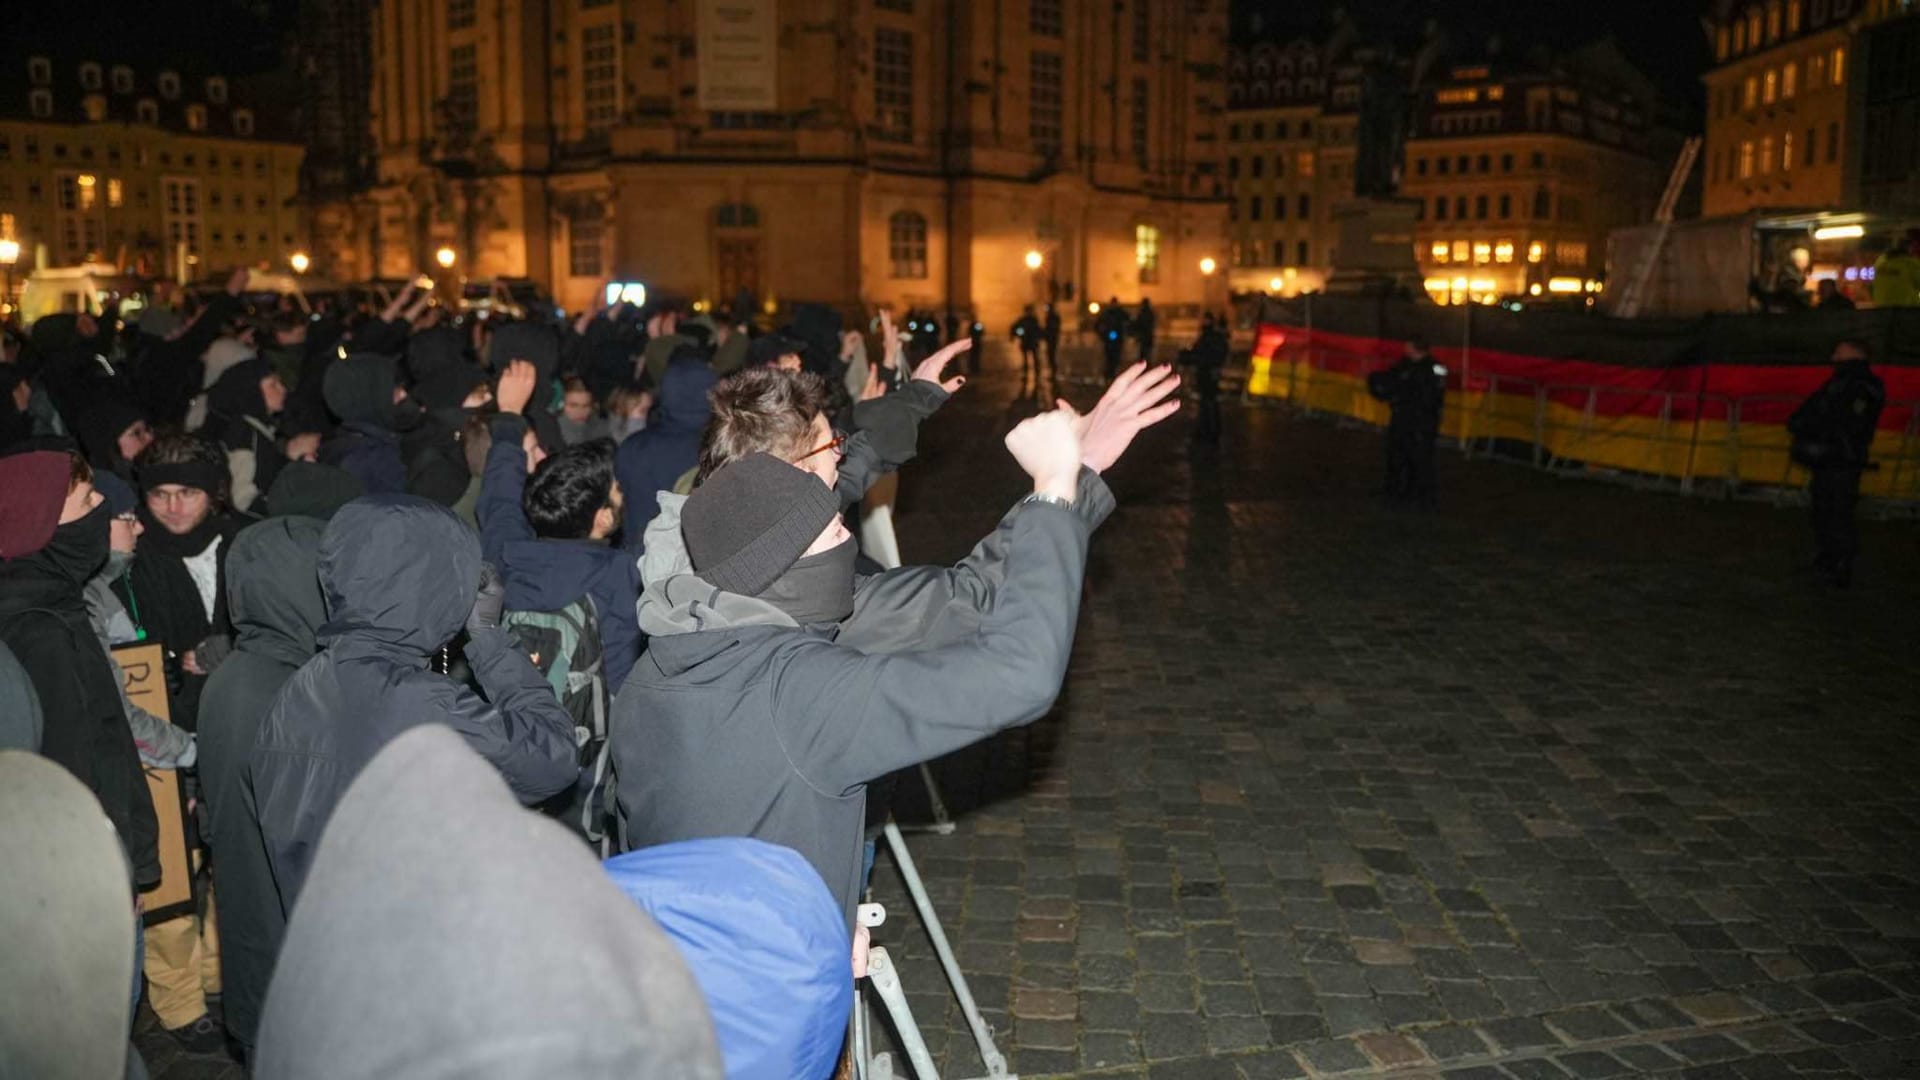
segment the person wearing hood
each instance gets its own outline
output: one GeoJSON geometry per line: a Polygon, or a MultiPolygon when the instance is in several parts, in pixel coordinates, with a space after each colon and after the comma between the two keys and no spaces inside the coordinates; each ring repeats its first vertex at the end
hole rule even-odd
{"type": "Polygon", "coordinates": [[[504,372],[512,361],[523,360],[533,365],[537,377],[536,390],[525,414],[527,422],[532,426],[544,449],[550,453],[558,451],[565,443],[552,411],[554,383],[558,367],[560,345],[555,333],[547,326],[529,322],[513,322],[496,328],[487,346],[487,366],[496,374],[504,372]]]}
{"type": "Polygon", "coordinates": [[[711,414],[709,395],[718,379],[698,349],[682,349],[666,368],[645,427],[621,442],[615,456],[615,471],[626,498],[622,522],[623,546],[636,552],[642,548],[647,524],[658,510],[657,493],[673,490],[680,477],[697,465],[702,435],[711,414]]]}
{"type": "Polygon", "coordinates": [[[730,837],[684,841],[614,856],[602,863],[607,876],[666,932],[699,983],[730,1080],[821,1080],[833,1074],[847,1031],[857,973],[848,963],[852,942],[837,905],[818,873],[796,851],[755,840],[730,837]]]}
{"type": "Polygon", "coordinates": [[[327,407],[341,422],[340,427],[320,445],[319,460],[354,475],[368,494],[399,493],[407,491],[407,472],[396,427],[399,416],[398,406],[405,396],[397,384],[395,362],[387,356],[368,353],[352,353],[326,368],[324,394],[327,407]]]}
{"type": "Polygon", "coordinates": [[[76,453],[34,450],[0,458],[0,639],[28,673],[44,719],[40,752],[75,775],[101,803],[125,850],[134,888],[145,891],[160,883],[157,823],[140,762],[107,658],[102,653],[88,615],[84,588],[109,557],[110,511],[92,485],[91,467],[76,453]]]}
{"type": "Polygon", "coordinates": [[[259,1017],[285,923],[260,830],[243,801],[242,786],[261,720],[284,684],[316,651],[316,636],[327,614],[318,579],[318,550],[326,523],[320,516],[277,516],[243,530],[235,540],[227,565],[229,603],[236,636],[233,655],[209,678],[202,699],[199,737],[201,786],[209,817],[215,890],[219,896],[224,1017],[229,1034],[249,1053],[257,1039],[259,1017]]]}
{"type": "MultiPolygon", "coordinates": [[[[250,343],[250,336],[227,334],[216,339],[202,356],[200,392],[192,399],[184,424],[186,431],[201,432],[211,421],[209,395],[214,386],[233,368],[251,363],[257,359],[258,353],[250,343]]],[[[208,430],[210,436],[216,433],[208,430]]]]}
{"type": "Polygon", "coordinates": [[[36,434],[32,404],[33,388],[25,370],[18,363],[0,363],[0,451],[32,437],[36,434]]]}
{"type": "Polygon", "coordinates": [[[321,651],[286,681],[260,726],[241,796],[258,823],[283,913],[294,908],[328,819],[348,785],[372,757],[399,733],[422,724],[445,724],[500,770],[522,803],[538,803],[576,782],[575,726],[543,677],[500,626],[506,591],[497,574],[482,562],[478,538],[444,506],[409,495],[372,493],[336,512],[321,538],[317,566],[329,617],[316,639],[321,651]],[[465,658],[484,696],[429,668],[429,662],[465,625],[465,658]]]}
{"type": "Polygon", "coordinates": [[[452,327],[437,326],[419,332],[409,341],[407,367],[413,380],[409,399],[418,405],[422,416],[402,432],[401,452],[408,471],[407,491],[452,506],[459,504],[470,483],[459,439],[467,418],[493,401],[487,374],[466,359],[464,341],[452,327]]]}
{"type": "Polygon", "coordinates": [[[608,686],[618,689],[638,656],[642,643],[634,615],[640,588],[638,568],[631,555],[607,543],[622,522],[623,489],[616,479],[614,447],[604,439],[563,450],[529,469],[523,441],[527,428],[520,415],[537,384],[533,365],[516,360],[502,376],[499,388],[500,413],[493,417],[481,496],[477,506],[484,558],[498,568],[506,585],[506,609],[527,612],[556,612],[584,596],[591,599],[599,625],[608,686]]]}
{"type": "Polygon", "coordinates": [[[239,267],[230,275],[224,291],[213,295],[190,321],[164,338],[142,333],[143,350],[133,367],[140,400],[146,405],[150,421],[163,429],[183,426],[194,397],[208,385],[204,378],[202,357],[242,309],[239,296],[248,281],[248,270],[239,267]]]}
{"type": "Polygon", "coordinates": [[[245,520],[229,511],[226,455],[216,446],[192,435],[176,434],[157,438],[137,464],[143,502],[138,512],[143,528],[141,554],[124,580],[114,583],[123,603],[147,637],[165,647],[172,722],[190,731],[195,729],[199,698],[207,674],[216,669],[230,651],[231,641],[223,580],[225,559],[233,536],[245,520]]]}
{"type": "Polygon", "coordinates": [[[125,396],[131,388],[123,372],[111,362],[114,353],[113,316],[110,312],[99,319],[88,313],[62,313],[43,316],[33,324],[26,349],[31,353],[30,367],[42,380],[52,402],[70,429],[89,403],[108,396],[125,396]]]}
{"type": "Polygon", "coordinates": [[[95,471],[110,473],[129,483],[134,479],[133,461],[151,444],[154,436],[143,409],[131,400],[117,395],[108,395],[80,409],[74,423],[74,432],[95,471]]]}
{"type": "Polygon", "coordinates": [[[1097,474],[1117,459],[1139,431],[1178,410],[1171,373],[1144,376],[1137,366],[1084,418],[1065,408],[1025,420],[1006,437],[1007,447],[1035,485],[968,561],[950,570],[908,567],[856,582],[853,541],[841,521],[830,445],[817,451],[823,417],[768,417],[782,433],[778,453],[750,453],[711,470],[680,509],[687,570],[649,579],[637,614],[649,646],[615,701],[610,740],[627,834],[634,847],[712,836],[749,836],[800,851],[825,879],[850,923],[861,877],[866,783],[1044,715],[1061,687],[1074,633],[1089,532],[1113,505],[1097,474]]]}
{"type": "MultiPolygon", "coordinates": [[[[262,1017],[256,1074],[281,1080],[317,1080],[345,1076],[434,1076],[494,1080],[547,1076],[572,1080],[719,1080],[724,1074],[699,986],[663,930],[604,874],[590,853],[558,824],[524,812],[497,773],[453,732],[429,724],[396,736],[350,785],[318,846],[310,881],[289,923],[262,1017]]],[[[798,1024],[782,1017],[781,1034],[798,1024]]]]}
{"type": "Polygon", "coordinates": [[[599,405],[584,379],[575,376],[565,380],[563,384],[562,411],[557,421],[563,443],[568,448],[596,440],[610,438],[609,422],[600,412],[599,405]]]}
{"type": "Polygon", "coordinates": [[[110,549],[107,562],[86,586],[86,598],[90,621],[113,669],[121,700],[143,765],[158,768],[189,768],[196,763],[196,741],[193,734],[153,714],[132,701],[126,693],[124,673],[111,653],[114,648],[143,641],[146,634],[115,590],[116,584],[125,587],[144,527],[137,513],[138,500],[133,490],[114,474],[95,472],[94,483],[110,513],[110,549]]]}
{"type": "Polygon", "coordinates": [[[276,419],[285,409],[288,391],[278,372],[265,359],[251,358],[231,366],[215,381],[207,395],[208,420],[201,433],[225,448],[229,467],[232,506],[241,511],[252,510],[257,499],[270,487],[286,460],[278,441],[276,419]]]}

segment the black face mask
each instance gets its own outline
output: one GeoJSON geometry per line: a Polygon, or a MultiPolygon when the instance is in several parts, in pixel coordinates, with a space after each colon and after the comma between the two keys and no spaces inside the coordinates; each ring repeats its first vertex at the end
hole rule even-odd
{"type": "Polygon", "coordinates": [[[758,597],[774,605],[801,625],[815,625],[841,622],[852,613],[855,563],[858,550],[855,540],[851,538],[826,551],[798,560],[758,597]]]}
{"type": "Polygon", "coordinates": [[[110,551],[110,510],[104,501],[78,520],[56,527],[51,539],[38,556],[62,578],[78,586],[83,586],[106,564],[110,551]]]}

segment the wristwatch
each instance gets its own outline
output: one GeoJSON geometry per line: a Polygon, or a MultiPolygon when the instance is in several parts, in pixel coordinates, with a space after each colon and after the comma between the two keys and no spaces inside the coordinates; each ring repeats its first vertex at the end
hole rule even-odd
{"type": "Polygon", "coordinates": [[[1020,505],[1032,503],[1041,503],[1054,505],[1064,509],[1071,510],[1074,502],[1052,494],[1039,492],[1034,492],[1027,495],[1020,501],[1020,505]]]}

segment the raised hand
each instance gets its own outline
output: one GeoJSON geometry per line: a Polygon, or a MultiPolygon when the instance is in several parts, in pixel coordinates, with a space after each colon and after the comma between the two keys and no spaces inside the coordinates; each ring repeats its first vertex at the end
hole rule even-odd
{"type": "MultiPolygon", "coordinates": [[[[1176,413],[1181,405],[1179,399],[1168,400],[1180,386],[1180,379],[1171,367],[1150,366],[1142,362],[1129,367],[1116,378],[1091,412],[1083,416],[1075,415],[1084,464],[1100,474],[1116,462],[1140,431],[1176,413]]],[[[1068,413],[1073,414],[1072,406],[1061,400],[1056,403],[1068,413]]]]}
{"type": "Polygon", "coordinates": [[[965,386],[965,376],[957,376],[941,381],[944,370],[954,359],[972,348],[971,338],[963,337],[939,350],[917,365],[913,372],[913,379],[936,383],[950,394],[965,386]]]}
{"type": "Polygon", "coordinates": [[[1033,479],[1035,493],[1051,495],[1071,503],[1077,494],[1079,470],[1082,464],[1082,452],[1076,415],[1068,408],[1031,416],[1014,427],[1005,438],[1005,444],[1023,470],[1033,479]]]}
{"type": "Polygon", "coordinates": [[[504,413],[523,414],[536,389],[537,371],[534,365],[526,360],[514,359],[501,375],[495,395],[499,410],[504,413]]]}

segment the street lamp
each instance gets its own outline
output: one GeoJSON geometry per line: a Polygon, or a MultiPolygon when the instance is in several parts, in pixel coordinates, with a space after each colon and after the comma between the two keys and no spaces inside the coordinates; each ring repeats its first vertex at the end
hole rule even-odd
{"type": "Polygon", "coordinates": [[[1026,266],[1029,270],[1036,271],[1040,269],[1044,262],[1044,256],[1037,250],[1029,250],[1025,253],[1024,260],[1026,266]]]}
{"type": "Polygon", "coordinates": [[[1217,263],[1215,259],[1210,256],[1202,258],[1199,262],[1199,268],[1203,275],[1211,276],[1217,270],[1217,263]]]}
{"type": "Polygon", "coordinates": [[[0,239],[0,316],[4,316],[11,308],[11,276],[12,270],[20,255],[20,245],[15,239],[9,238],[0,239]]]}
{"type": "Polygon", "coordinates": [[[1283,287],[1283,279],[1277,276],[1270,279],[1269,283],[1269,291],[1275,293],[1282,291],[1283,287]]]}
{"type": "Polygon", "coordinates": [[[442,246],[435,252],[435,260],[442,269],[451,269],[456,261],[456,253],[452,247],[442,246]]]}
{"type": "Polygon", "coordinates": [[[289,265],[296,274],[306,274],[311,264],[310,256],[303,252],[296,251],[289,256],[289,265]]]}

